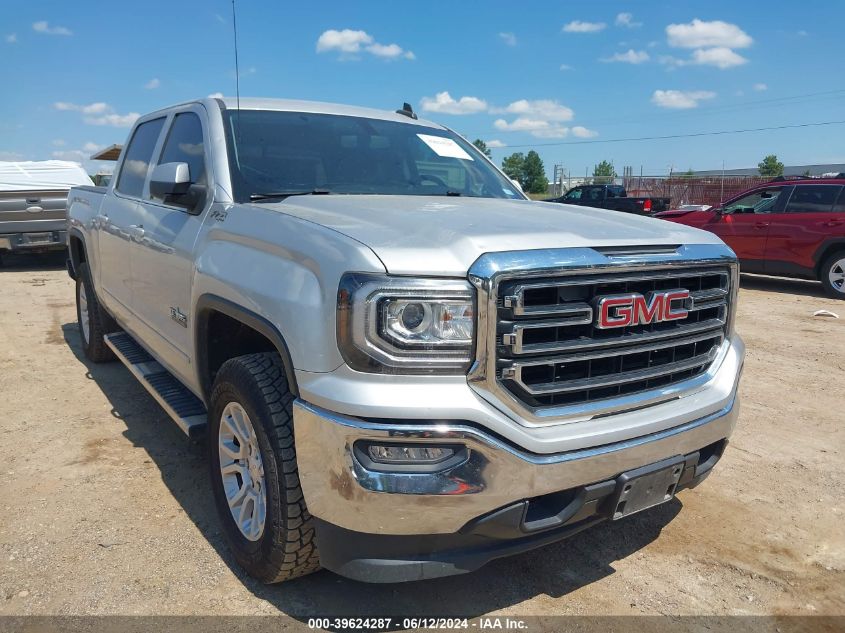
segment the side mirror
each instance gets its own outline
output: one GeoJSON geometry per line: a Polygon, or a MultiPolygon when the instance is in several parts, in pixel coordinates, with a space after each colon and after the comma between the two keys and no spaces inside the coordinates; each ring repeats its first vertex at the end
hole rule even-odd
{"type": "Polygon", "coordinates": [[[723,207],[719,207],[714,210],[717,216],[731,215],[735,212],[734,211],[733,209],[728,209],[723,207]]]}
{"type": "Polygon", "coordinates": [[[153,170],[150,183],[150,192],[152,196],[156,198],[165,199],[170,196],[177,196],[186,194],[189,190],[191,184],[190,177],[190,172],[188,164],[183,162],[158,164],[153,170]]]}
{"type": "Polygon", "coordinates": [[[511,181],[516,187],[520,192],[524,192],[523,191],[522,187],[518,180],[511,178],[511,181]]]}

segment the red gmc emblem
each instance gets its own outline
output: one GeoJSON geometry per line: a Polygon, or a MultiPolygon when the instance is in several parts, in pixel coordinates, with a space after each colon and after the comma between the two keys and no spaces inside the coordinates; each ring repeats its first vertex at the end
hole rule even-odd
{"type": "Polygon", "coordinates": [[[596,301],[597,316],[596,321],[596,327],[602,329],[613,328],[683,319],[687,317],[690,304],[690,294],[688,290],[682,289],[651,292],[644,296],[638,293],[605,296],[596,301]]]}

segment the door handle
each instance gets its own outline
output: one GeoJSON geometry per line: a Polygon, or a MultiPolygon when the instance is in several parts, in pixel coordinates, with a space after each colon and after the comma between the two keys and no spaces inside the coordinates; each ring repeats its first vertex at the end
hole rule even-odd
{"type": "Polygon", "coordinates": [[[32,213],[40,213],[44,211],[43,207],[39,206],[28,206],[26,209],[27,212],[32,213]]]}
{"type": "Polygon", "coordinates": [[[144,237],[145,231],[142,225],[131,225],[127,227],[131,237],[136,240],[140,240],[144,237]]]}
{"type": "Polygon", "coordinates": [[[826,222],[825,223],[824,221],[823,226],[828,227],[833,227],[842,226],[845,222],[845,221],[841,220],[831,220],[826,222]]]}
{"type": "Polygon", "coordinates": [[[768,227],[770,223],[766,222],[757,222],[754,226],[754,228],[761,229],[766,228],[768,227]]]}

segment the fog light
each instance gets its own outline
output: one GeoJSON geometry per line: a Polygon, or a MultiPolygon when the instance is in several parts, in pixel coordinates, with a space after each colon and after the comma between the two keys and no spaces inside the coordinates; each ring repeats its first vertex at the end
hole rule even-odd
{"type": "Polygon", "coordinates": [[[355,443],[354,452],[359,463],[369,470],[384,472],[429,474],[443,471],[459,466],[469,458],[469,450],[463,444],[441,444],[413,443],[403,444],[374,442],[363,440],[355,443]]]}
{"type": "Polygon", "coordinates": [[[418,463],[422,464],[437,463],[450,457],[455,454],[453,448],[424,446],[403,446],[369,445],[368,450],[369,457],[375,462],[389,464],[409,464],[418,463]]]}

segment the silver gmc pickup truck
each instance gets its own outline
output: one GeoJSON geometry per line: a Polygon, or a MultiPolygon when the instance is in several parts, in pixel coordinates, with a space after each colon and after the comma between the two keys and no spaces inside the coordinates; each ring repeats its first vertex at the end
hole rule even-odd
{"type": "Polygon", "coordinates": [[[93,363],[119,358],[189,437],[205,433],[211,482],[222,527],[237,560],[250,574],[268,583],[287,580],[323,567],[371,583],[417,580],[473,571],[491,560],[554,542],[604,520],[623,520],[702,482],[719,460],[735,425],[744,345],[733,329],[738,280],[737,258],[714,234],[636,215],[531,201],[482,154],[449,128],[417,118],[409,105],[395,112],[299,101],[206,99],[159,110],[137,120],[108,188],[80,187],[70,191],[69,270],[76,282],[79,327],[85,354],[93,363]]]}

